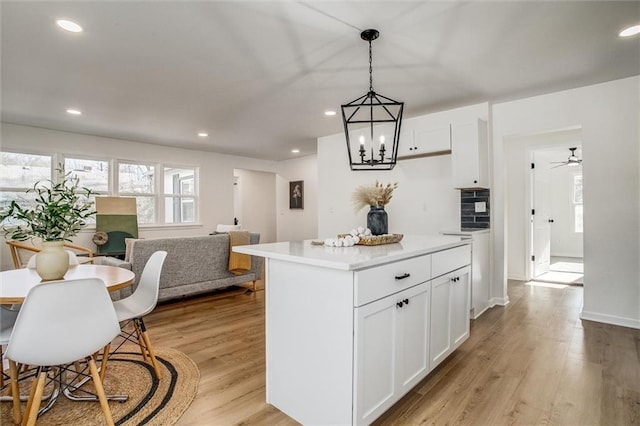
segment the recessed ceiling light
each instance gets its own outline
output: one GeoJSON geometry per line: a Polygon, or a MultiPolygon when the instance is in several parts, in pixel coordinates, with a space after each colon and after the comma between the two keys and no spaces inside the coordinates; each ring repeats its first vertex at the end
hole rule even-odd
{"type": "Polygon", "coordinates": [[[640,25],[636,25],[625,29],[619,33],[620,38],[621,37],[629,37],[640,33],[640,25]]]}
{"type": "Polygon", "coordinates": [[[79,110],[75,109],[67,109],[66,112],[72,115],[80,115],[83,113],[79,110]]]}
{"type": "Polygon", "coordinates": [[[203,137],[208,137],[208,133],[204,132],[199,132],[198,135],[200,137],[205,138],[203,137]]]}
{"type": "Polygon", "coordinates": [[[58,26],[67,31],[75,33],[78,33],[83,31],[82,27],[76,23],[68,20],[57,20],[56,23],[58,26]]]}
{"type": "Polygon", "coordinates": [[[294,153],[298,153],[301,151],[298,149],[292,149],[291,152],[294,153]]]}
{"type": "Polygon", "coordinates": [[[332,110],[328,110],[323,113],[327,116],[334,116],[336,115],[336,111],[332,110]]]}

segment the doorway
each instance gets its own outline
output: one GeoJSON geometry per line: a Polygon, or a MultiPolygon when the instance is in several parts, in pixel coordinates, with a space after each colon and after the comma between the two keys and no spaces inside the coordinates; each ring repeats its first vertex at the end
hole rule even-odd
{"type": "Polygon", "coordinates": [[[577,285],[583,285],[584,280],[583,231],[582,168],[582,153],[579,145],[568,147],[531,148],[530,203],[529,217],[530,227],[530,279],[537,281],[577,285]]]}

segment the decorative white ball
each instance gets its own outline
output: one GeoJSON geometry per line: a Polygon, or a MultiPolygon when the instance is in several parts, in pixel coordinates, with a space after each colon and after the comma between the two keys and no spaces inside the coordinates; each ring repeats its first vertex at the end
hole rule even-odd
{"type": "Polygon", "coordinates": [[[354,245],[358,244],[360,240],[360,237],[356,235],[356,236],[353,237],[354,243],[354,245]]]}
{"type": "Polygon", "coordinates": [[[357,229],[358,235],[363,234],[364,234],[365,228],[361,226],[360,225],[357,229]]]}
{"type": "Polygon", "coordinates": [[[364,235],[367,236],[371,236],[372,234],[370,229],[368,227],[366,230],[365,228],[364,235]]]}

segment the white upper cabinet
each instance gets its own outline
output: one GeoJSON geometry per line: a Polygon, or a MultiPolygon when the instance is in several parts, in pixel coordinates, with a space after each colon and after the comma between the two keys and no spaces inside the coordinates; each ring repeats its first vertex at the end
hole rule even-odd
{"type": "Polygon", "coordinates": [[[453,186],[458,189],[473,188],[489,188],[488,163],[488,138],[487,123],[479,118],[473,121],[452,123],[451,130],[452,170],[453,186]]]}
{"type": "Polygon", "coordinates": [[[431,116],[424,116],[422,117],[414,118],[403,121],[398,152],[398,158],[413,158],[421,156],[429,156],[434,155],[449,154],[451,150],[451,138],[449,120],[444,119],[431,116]]]}

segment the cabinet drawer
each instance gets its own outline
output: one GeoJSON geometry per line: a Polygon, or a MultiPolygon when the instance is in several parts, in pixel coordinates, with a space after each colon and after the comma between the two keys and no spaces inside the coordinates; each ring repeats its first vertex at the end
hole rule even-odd
{"type": "Polygon", "coordinates": [[[425,255],[355,272],[354,300],[355,306],[361,306],[365,304],[429,280],[431,276],[431,255],[425,255]]]}
{"type": "Polygon", "coordinates": [[[471,247],[470,244],[461,246],[432,254],[432,277],[437,277],[467,265],[471,264],[471,247]]]}

